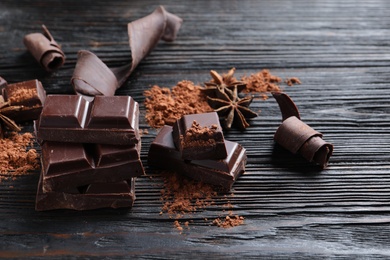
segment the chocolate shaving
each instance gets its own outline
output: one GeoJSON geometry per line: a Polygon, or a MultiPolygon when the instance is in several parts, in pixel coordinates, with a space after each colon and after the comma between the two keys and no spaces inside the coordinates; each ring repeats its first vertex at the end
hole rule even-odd
{"type": "Polygon", "coordinates": [[[274,135],[274,140],[279,144],[294,154],[299,154],[307,160],[315,163],[319,165],[324,169],[327,165],[330,157],[333,151],[333,145],[324,141],[321,133],[315,130],[300,120],[298,110],[294,103],[286,93],[272,93],[278,103],[281,111],[282,112],[283,122],[274,135]]]}
{"type": "Polygon", "coordinates": [[[166,11],[161,5],[151,14],[128,24],[129,47],[131,52],[131,62],[121,67],[110,68],[94,54],[88,51],[84,50],[79,51],[78,58],[71,82],[77,94],[89,96],[101,95],[114,96],[115,92],[125,81],[130,75],[144,57],[149,54],[161,39],[165,41],[174,41],[182,23],[182,19],[179,17],[166,11]]]}
{"type": "Polygon", "coordinates": [[[41,65],[46,71],[51,72],[56,70],[63,66],[65,60],[65,56],[60,46],[54,39],[45,25],[42,25],[43,30],[43,34],[41,33],[32,33],[25,36],[23,40],[24,44],[28,50],[33,56],[41,65]]]}
{"type": "Polygon", "coordinates": [[[7,82],[4,78],[0,77],[0,92],[1,90],[1,89],[5,88],[7,86],[7,82]]]}

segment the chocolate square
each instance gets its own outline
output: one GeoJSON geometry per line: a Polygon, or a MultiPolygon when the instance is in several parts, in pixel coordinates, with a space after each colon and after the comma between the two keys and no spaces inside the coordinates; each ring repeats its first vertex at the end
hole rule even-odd
{"type": "Polygon", "coordinates": [[[185,115],[175,122],[172,133],[175,146],[181,153],[182,159],[189,160],[218,159],[224,159],[227,155],[222,129],[219,122],[219,118],[216,112],[209,113],[185,115]]]}

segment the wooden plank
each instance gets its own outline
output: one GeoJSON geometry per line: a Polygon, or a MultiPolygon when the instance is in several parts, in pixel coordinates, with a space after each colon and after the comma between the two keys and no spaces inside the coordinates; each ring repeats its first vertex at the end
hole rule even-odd
{"type": "MultiPolygon", "coordinates": [[[[140,129],[149,129],[149,134],[144,135],[141,156],[149,176],[137,179],[137,201],[131,210],[114,210],[106,209],[82,212],[66,211],[34,212],[34,202],[39,171],[0,183],[0,257],[100,257],[187,258],[194,256],[201,258],[231,257],[310,258],[316,257],[367,258],[389,258],[390,188],[390,102],[389,83],[390,49],[388,30],[390,4],[381,0],[365,1],[287,1],[196,1],[192,3],[171,0],[164,2],[166,9],[184,18],[184,23],[177,40],[172,43],[161,43],[140,65],[117,94],[132,95],[141,105],[140,129]],[[282,78],[299,77],[303,84],[290,87],[281,83],[282,88],[293,98],[299,108],[303,121],[324,134],[324,139],[334,144],[335,149],[328,168],[321,171],[273,144],[273,134],[282,121],[279,109],[274,99],[254,99],[252,109],[261,113],[251,123],[251,127],[243,132],[234,129],[224,134],[227,139],[241,143],[248,151],[247,172],[237,182],[232,193],[226,196],[219,194],[214,199],[215,204],[183,217],[179,221],[184,227],[182,234],[177,230],[168,214],[160,214],[162,204],[160,191],[164,186],[159,172],[148,168],[146,161],[149,146],[158,131],[149,127],[144,118],[145,112],[143,91],[156,84],[169,87],[186,78],[200,84],[209,79],[209,69],[225,72],[232,67],[237,67],[236,75],[249,75],[265,68],[282,78]],[[245,224],[231,229],[225,229],[210,225],[213,219],[226,216],[230,211],[245,218],[245,224]],[[183,225],[186,220],[190,222],[188,228],[183,225]],[[230,209],[223,205],[232,204],[230,209]]],[[[0,75],[11,83],[36,78],[41,80],[48,93],[73,93],[70,82],[79,49],[92,50],[110,66],[118,66],[128,61],[130,53],[127,41],[126,23],[148,14],[158,5],[158,1],[94,1],[94,5],[86,6],[87,1],[17,1],[3,0],[0,4],[0,75]],[[25,50],[21,38],[27,33],[39,31],[42,23],[46,24],[66,52],[67,62],[63,68],[52,74],[45,73],[25,50]]],[[[32,124],[24,126],[24,131],[32,131],[32,124]]]]}

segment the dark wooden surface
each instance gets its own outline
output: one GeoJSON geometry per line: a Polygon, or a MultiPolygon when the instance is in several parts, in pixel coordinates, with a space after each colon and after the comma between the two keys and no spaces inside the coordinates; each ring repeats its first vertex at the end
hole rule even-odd
{"type": "MultiPolygon", "coordinates": [[[[390,90],[390,2],[377,0],[373,1],[287,1],[164,1],[21,1],[1,0],[0,5],[0,74],[11,83],[36,78],[41,80],[48,93],[73,93],[69,82],[75,65],[77,50],[84,49],[93,51],[110,66],[121,65],[129,59],[126,23],[151,13],[159,3],[185,20],[175,43],[161,43],[140,65],[118,93],[132,95],[141,105],[141,129],[149,129],[144,119],[143,91],[152,85],[171,86],[184,78],[199,83],[209,80],[208,71],[212,69],[223,72],[232,67],[237,67],[237,75],[254,73],[264,68],[281,77],[299,77],[303,83],[292,87],[282,86],[298,105],[303,121],[324,134],[324,139],[334,144],[335,149],[328,168],[321,171],[279,149],[274,149],[272,136],[282,119],[274,100],[255,100],[252,107],[261,114],[251,122],[252,126],[244,132],[233,130],[225,134],[227,139],[241,143],[248,151],[247,173],[234,185],[234,196],[216,197],[217,204],[183,218],[194,222],[180,234],[167,214],[159,215],[162,204],[160,200],[161,178],[147,168],[146,160],[148,148],[156,133],[152,128],[143,138],[142,158],[147,171],[153,178],[138,178],[136,187],[137,199],[131,211],[106,209],[83,212],[68,211],[34,212],[34,202],[39,172],[0,183],[0,258],[39,257],[62,258],[66,257],[145,258],[238,258],[242,257],[299,258],[390,258],[390,90]],[[26,33],[39,32],[41,23],[46,24],[67,55],[66,66],[52,74],[45,73],[25,50],[21,39],[26,33]],[[227,229],[211,226],[204,219],[213,219],[226,213],[221,206],[229,199],[234,213],[245,217],[245,225],[227,229]]],[[[24,130],[33,130],[29,124],[24,130]]]]}

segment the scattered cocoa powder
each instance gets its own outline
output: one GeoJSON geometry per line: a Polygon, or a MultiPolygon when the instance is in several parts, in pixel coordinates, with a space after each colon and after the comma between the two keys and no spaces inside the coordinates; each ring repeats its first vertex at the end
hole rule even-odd
{"type": "Polygon", "coordinates": [[[146,114],[145,118],[150,126],[156,128],[162,127],[164,125],[171,125],[183,115],[200,113],[211,112],[212,108],[208,105],[206,97],[200,90],[200,86],[195,85],[192,81],[183,80],[177,83],[178,84],[171,89],[164,87],[154,86],[150,89],[145,91],[144,95],[146,98],[144,103],[146,108],[146,114]]]}
{"type": "Polygon", "coordinates": [[[293,86],[295,84],[301,84],[301,83],[300,79],[296,77],[292,77],[292,78],[285,79],[287,80],[285,81],[288,86],[293,86]]]}
{"type": "Polygon", "coordinates": [[[0,182],[5,179],[13,178],[15,176],[27,174],[31,171],[39,168],[39,162],[38,160],[39,156],[36,150],[31,148],[33,145],[33,135],[30,133],[19,134],[15,132],[11,132],[6,136],[2,139],[0,139],[0,182]]]}
{"type": "MultiPolygon", "coordinates": [[[[161,191],[161,199],[163,202],[162,210],[159,215],[166,213],[171,217],[175,219],[174,224],[175,228],[181,233],[183,230],[183,226],[179,221],[185,214],[194,214],[199,210],[215,204],[215,201],[218,194],[211,185],[189,179],[186,177],[173,172],[163,171],[162,175],[164,179],[164,187],[161,191]]],[[[237,226],[243,224],[245,218],[237,216],[224,221],[222,221],[218,218],[212,221],[211,224],[222,223],[217,227],[223,227],[225,228],[237,226]]],[[[227,208],[231,209],[233,207],[229,201],[227,204],[221,206],[227,208]]],[[[184,226],[189,229],[189,222],[185,220],[184,226]]],[[[233,216],[233,212],[230,209],[229,216],[233,216]]],[[[223,199],[227,199],[227,195],[225,195],[223,199]]],[[[209,221],[206,218],[205,221],[209,221]]]]}
{"type": "Polygon", "coordinates": [[[235,215],[237,216],[227,216],[223,219],[218,218],[213,221],[213,224],[219,227],[228,228],[238,226],[243,224],[244,222],[244,217],[235,215]]]}

